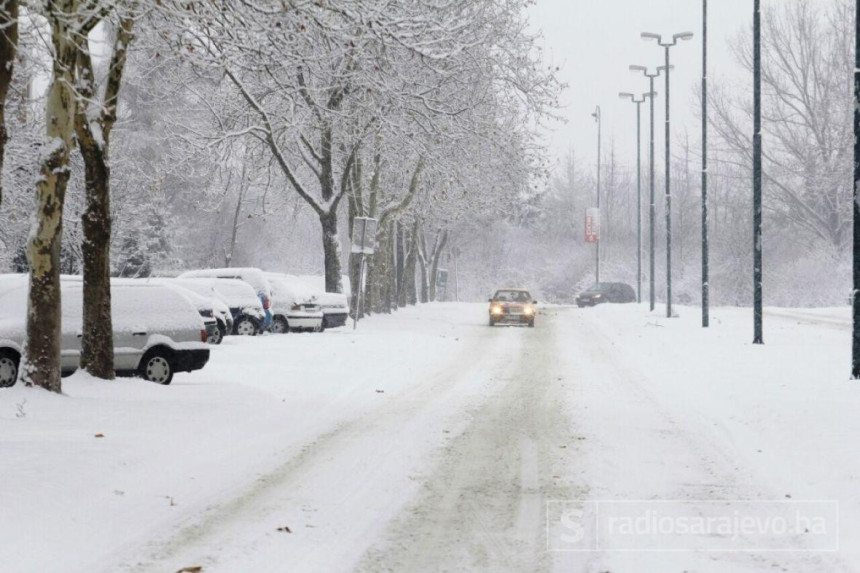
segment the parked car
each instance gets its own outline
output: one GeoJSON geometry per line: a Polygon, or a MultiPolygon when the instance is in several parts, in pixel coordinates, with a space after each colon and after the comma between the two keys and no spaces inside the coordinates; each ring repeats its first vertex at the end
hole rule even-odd
{"type": "Polygon", "coordinates": [[[200,297],[204,300],[196,300],[196,305],[202,317],[212,317],[215,321],[215,326],[209,337],[209,344],[220,344],[225,336],[232,334],[234,326],[233,317],[229,307],[215,290],[212,282],[204,279],[151,278],[146,280],[180,289],[185,292],[189,292],[196,297],[200,297]]]}
{"type": "Polygon", "coordinates": [[[306,284],[315,292],[324,315],[323,324],[324,328],[332,328],[344,326],[346,324],[349,314],[349,300],[347,295],[339,293],[329,293],[324,291],[324,280],[320,277],[303,276],[301,277],[288,276],[302,281],[306,284]]]}
{"type": "Polygon", "coordinates": [[[271,273],[266,274],[272,289],[272,306],[273,321],[271,329],[273,333],[286,333],[292,331],[309,331],[318,332],[324,330],[323,321],[324,315],[315,292],[303,282],[293,277],[271,273]]]}
{"type": "Polygon", "coordinates": [[[228,307],[233,320],[232,334],[253,336],[264,332],[265,313],[260,300],[252,287],[244,281],[235,279],[189,278],[177,280],[192,282],[199,282],[201,286],[195,288],[211,288],[215,293],[228,307]]]}
{"type": "Polygon", "coordinates": [[[579,295],[576,299],[576,304],[581,308],[588,306],[594,306],[604,303],[631,303],[636,301],[636,293],[631,285],[623,283],[609,283],[608,282],[594,285],[579,295]]]}
{"type": "Polygon", "coordinates": [[[179,279],[192,278],[212,278],[240,280],[250,285],[255,291],[260,300],[264,313],[264,318],[261,330],[267,330],[271,326],[273,317],[270,310],[271,298],[271,286],[263,271],[257,268],[214,268],[189,271],[179,275],[179,279]]]}
{"type": "MultiPolygon", "coordinates": [[[[114,279],[111,284],[115,370],[119,376],[137,375],[147,380],[163,384],[170,384],[176,372],[189,372],[201,369],[207,364],[210,352],[203,320],[194,306],[178,292],[164,285],[147,284],[138,280],[114,279]]],[[[29,282],[28,275],[1,275],[0,280],[0,386],[12,386],[16,381],[26,334],[27,297],[29,282]]],[[[62,309],[61,372],[68,375],[79,367],[82,326],[83,284],[79,277],[63,277],[61,281],[62,309]]]]}
{"type": "Polygon", "coordinates": [[[499,289],[489,301],[489,326],[495,326],[499,324],[523,324],[534,328],[537,301],[534,300],[529,292],[523,289],[499,289]]]}
{"type": "MultiPolygon", "coordinates": [[[[221,343],[223,336],[222,332],[215,317],[214,305],[212,298],[208,298],[174,284],[164,284],[169,288],[175,290],[197,309],[198,313],[203,320],[207,335],[207,343],[216,345],[221,343]]],[[[148,279],[135,279],[148,282],[148,279]]]]}

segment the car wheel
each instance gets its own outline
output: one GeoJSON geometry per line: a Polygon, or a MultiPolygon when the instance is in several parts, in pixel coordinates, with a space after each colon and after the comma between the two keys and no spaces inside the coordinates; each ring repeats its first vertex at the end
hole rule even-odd
{"type": "Polygon", "coordinates": [[[226,330],[226,327],[223,322],[219,320],[217,323],[216,328],[213,334],[209,337],[208,342],[213,345],[219,345],[223,340],[224,334],[226,330]]]}
{"type": "Polygon", "coordinates": [[[325,331],[325,325],[324,321],[321,321],[318,327],[314,328],[312,332],[320,333],[325,331]]]}
{"type": "Polygon", "coordinates": [[[160,349],[154,349],[146,354],[139,367],[139,373],[141,377],[148,381],[164,385],[169,385],[172,381],[174,370],[170,355],[166,350],[160,349]]]}
{"type": "Polygon", "coordinates": [[[535,324],[534,320],[533,320],[528,323],[528,327],[533,328],[534,328],[535,324]]]}
{"type": "Polygon", "coordinates": [[[257,325],[248,317],[241,317],[235,326],[235,330],[236,334],[246,336],[253,336],[257,334],[257,325]]]}
{"type": "Polygon", "coordinates": [[[489,319],[489,325],[490,327],[494,327],[495,325],[495,323],[491,316],[489,319]]]}
{"type": "Polygon", "coordinates": [[[14,386],[17,380],[20,357],[14,351],[8,350],[0,350],[0,387],[9,387],[14,386]]]}
{"type": "Polygon", "coordinates": [[[289,325],[286,319],[280,316],[276,316],[273,320],[271,328],[271,332],[275,334],[285,334],[289,333],[289,325]]]}

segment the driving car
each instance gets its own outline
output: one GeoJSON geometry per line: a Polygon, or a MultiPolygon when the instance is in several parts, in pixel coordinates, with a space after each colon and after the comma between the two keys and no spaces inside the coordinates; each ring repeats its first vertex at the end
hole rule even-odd
{"type": "Polygon", "coordinates": [[[594,306],[604,303],[631,303],[636,301],[636,295],[635,291],[631,285],[624,283],[614,283],[606,282],[592,285],[590,288],[580,294],[576,299],[577,306],[581,308],[588,306],[594,306]]]}
{"type": "MultiPolygon", "coordinates": [[[[143,379],[165,385],[170,384],[176,372],[189,372],[201,369],[208,363],[210,352],[204,322],[194,305],[180,293],[164,285],[150,285],[142,281],[130,279],[111,279],[112,322],[114,341],[114,363],[117,376],[139,376],[143,379]]],[[[14,385],[17,379],[25,340],[29,279],[28,275],[0,275],[0,387],[14,385]]],[[[80,277],[63,276],[60,284],[62,300],[61,370],[64,375],[74,372],[79,366],[82,331],[83,282],[80,277]]]]}
{"type": "Polygon", "coordinates": [[[270,331],[275,334],[281,334],[304,331],[317,332],[324,330],[324,314],[313,290],[303,282],[293,277],[271,273],[265,273],[272,289],[272,307],[273,321],[270,331]]]}
{"type": "Polygon", "coordinates": [[[534,327],[537,301],[533,299],[530,293],[523,289],[499,289],[489,300],[490,304],[489,311],[489,326],[495,326],[501,324],[516,324],[534,327]]]}

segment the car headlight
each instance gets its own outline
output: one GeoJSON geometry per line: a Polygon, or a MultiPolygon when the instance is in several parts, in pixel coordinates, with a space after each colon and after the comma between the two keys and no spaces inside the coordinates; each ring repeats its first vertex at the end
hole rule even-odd
{"type": "Polygon", "coordinates": [[[527,315],[533,315],[535,311],[536,310],[532,307],[528,306],[524,308],[524,314],[527,315]]]}
{"type": "Polygon", "coordinates": [[[502,314],[503,310],[501,306],[495,306],[491,307],[491,313],[496,315],[501,314],[502,314]]]}
{"type": "Polygon", "coordinates": [[[601,298],[602,296],[601,294],[598,294],[594,295],[594,298],[601,298]]]}

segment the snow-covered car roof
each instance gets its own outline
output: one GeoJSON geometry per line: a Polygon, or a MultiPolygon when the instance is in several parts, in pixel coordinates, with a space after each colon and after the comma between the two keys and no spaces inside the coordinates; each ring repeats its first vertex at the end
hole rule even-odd
{"type": "MultiPolygon", "coordinates": [[[[295,277],[309,286],[316,291],[325,292],[325,277],[321,275],[301,275],[295,277]]],[[[348,275],[341,275],[341,278],[343,290],[343,294],[348,298],[352,296],[350,279],[348,275]]],[[[294,275],[287,275],[292,277],[294,275]]]]}
{"type": "Polygon", "coordinates": [[[246,281],[235,279],[201,278],[186,279],[186,280],[202,281],[211,286],[216,294],[231,308],[254,307],[259,307],[262,312],[262,305],[254,289],[246,281]]]}
{"type": "MultiPolygon", "coordinates": [[[[203,323],[196,307],[189,299],[170,287],[158,284],[150,284],[140,279],[111,279],[112,322],[115,330],[143,330],[169,336],[179,332],[202,329],[203,323]]],[[[0,318],[4,328],[18,330],[18,325],[26,325],[27,296],[29,283],[27,275],[18,275],[18,280],[7,276],[0,278],[0,318]]],[[[82,300],[83,282],[80,277],[65,276],[61,279],[63,331],[68,332],[82,328],[82,300]]],[[[0,331],[0,339],[6,335],[0,331]]]]}
{"type": "Polygon", "coordinates": [[[223,268],[203,269],[188,271],[181,274],[177,278],[181,279],[192,278],[199,278],[203,277],[207,278],[230,279],[241,280],[247,283],[257,292],[271,297],[271,287],[265,275],[261,269],[257,268],[237,267],[239,268],[223,268]]]}
{"type": "Polygon", "coordinates": [[[272,287],[272,299],[291,303],[296,301],[302,303],[316,302],[318,299],[318,293],[306,283],[296,277],[287,275],[281,275],[273,273],[267,273],[267,277],[272,287]]]}

